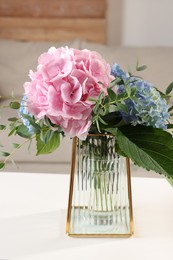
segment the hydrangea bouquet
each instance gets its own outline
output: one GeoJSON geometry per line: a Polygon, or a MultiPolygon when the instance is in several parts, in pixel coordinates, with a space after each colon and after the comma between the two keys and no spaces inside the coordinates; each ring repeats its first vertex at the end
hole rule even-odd
{"type": "MultiPolygon", "coordinates": [[[[108,133],[116,136],[118,153],[123,156],[129,157],[135,164],[148,170],[152,170],[165,176],[173,185],[173,140],[171,131],[166,131],[173,127],[170,122],[171,118],[173,106],[169,106],[170,94],[173,88],[172,82],[168,87],[165,94],[160,92],[156,87],[137,76],[124,72],[117,63],[111,67],[98,53],[87,50],[79,50],[66,47],[56,48],[52,47],[38,58],[38,66],[36,72],[30,71],[29,74],[31,81],[24,84],[25,93],[21,102],[14,98],[9,105],[12,109],[18,109],[18,116],[13,118],[9,118],[9,126],[1,124],[0,130],[9,129],[9,135],[18,135],[26,139],[31,140],[36,139],[36,143],[37,155],[50,153],[57,149],[60,144],[61,136],[77,137],[85,141],[88,133],[108,133]]],[[[3,150],[0,154],[5,157],[0,163],[0,168],[3,169],[7,160],[12,158],[13,151],[10,153],[3,150]]],[[[146,65],[140,67],[138,63],[135,70],[139,71],[145,69],[146,65]]],[[[16,150],[21,144],[14,144],[16,150]]]]}

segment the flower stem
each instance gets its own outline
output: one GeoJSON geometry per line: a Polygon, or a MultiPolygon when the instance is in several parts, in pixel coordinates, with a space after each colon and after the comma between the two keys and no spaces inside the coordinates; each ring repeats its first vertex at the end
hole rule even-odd
{"type": "Polygon", "coordinates": [[[101,180],[101,176],[99,176],[100,182],[100,193],[101,207],[102,212],[104,208],[103,205],[103,200],[102,195],[103,197],[102,187],[101,180]]]}
{"type": "Polygon", "coordinates": [[[106,175],[104,175],[104,181],[103,182],[104,186],[105,200],[106,207],[106,211],[108,211],[108,200],[106,186],[105,179],[106,175]]]}
{"type": "Polygon", "coordinates": [[[5,164],[11,157],[12,159],[12,155],[15,154],[16,150],[20,149],[23,145],[32,140],[34,137],[31,138],[26,140],[20,144],[17,148],[13,149],[9,155],[7,156],[3,162],[5,164]]]}

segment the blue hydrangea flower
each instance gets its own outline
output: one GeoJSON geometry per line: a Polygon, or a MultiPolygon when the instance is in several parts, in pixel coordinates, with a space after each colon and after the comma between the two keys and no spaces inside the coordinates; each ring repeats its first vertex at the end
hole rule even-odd
{"type": "Polygon", "coordinates": [[[23,122],[23,123],[28,129],[31,134],[34,134],[33,128],[28,119],[25,118],[21,115],[23,114],[31,116],[33,116],[27,111],[26,106],[26,102],[27,98],[28,97],[24,96],[21,102],[19,111],[19,115],[23,122]]]}
{"type": "Polygon", "coordinates": [[[111,68],[111,75],[115,77],[115,78],[117,77],[121,78],[124,82],[126,82],[130,79],[130,75],[122,70],[118,64],[116,63],[115,62],[111,68]]]}
{"type": "Polygon", "coordinates": [[[123,113],[122,115],[125,121],[129,122],[133,125],[141,124],[142,125],[151,126],[155,128],[160,128],[164,130],[166,130],[166,124],[169,117],[170,116],[168,112],[168,106],[165,99],[161,98],[160,93],[150,84],[145,81],[141,80],[136,80],[135,85],[137,89],[136,96],[135,100],[131,99],[128,99],[125,103],[128,109],[128,114],[123,113]]]}
{"type": "MultiPolygon", "coordinates": [[[[131,98],[124,101],[128,111],[128,114],[121,110],[120,112],[125,122],[130,123],[133,125],[141,124],[142,125],[151,126],[155,128],[160,128],[166,130],[167,119],[171,116],[168,112],[168,106],[165,99],[161,97],[159,92],[154,88],[154,86],[147,82],[139,79],[135,77],[130,77],[130,75],[122,70],[118,64],[114,64],[111,71],[112,75],[116,77],[120,77],[124,82],[124,83],[131,87],[136,87],[136,92],[135,99],[131,98]]],[[[118,85],[118,93],[124,92],[124,85],[118,85]]]]}

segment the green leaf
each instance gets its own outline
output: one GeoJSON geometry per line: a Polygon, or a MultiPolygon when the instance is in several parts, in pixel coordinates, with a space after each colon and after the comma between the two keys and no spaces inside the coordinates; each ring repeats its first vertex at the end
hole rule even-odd
{"type": "Polygon", "coordinates": [[[109,113],[110,113],[114,112],[119,111],[119,110],[116,105],[110,105],[108,109],[109,113]]]}
{"type": "Polygon", "coordinates": [[[128,96],[132,95],[131,94],[131,88],[127,85],[125,85],[125,89],[128,96]]]}
{"type": "Polygon", "coordinates": [[[27,139],[31,138],[32,134],[30,133],[28,128],[24,125],[21,125],[17,127],[16,132],[18,135],[24,138],[28,138],[27,139]]]}
{"type": "Polygon", "coordinates": [[[107,125],[109,124],[107,123],[106,123],[100,116],[98,119],[102,124],[107,125]]]}
{"type": "Polygon", "coordinates": [[[5,163],[1,162],[0,163],[0,169],[4,169],[5,165],[5,163]]]}
{"type": "Polygon", "coordinates": [[[165,92],[167,95],[170,94],[170,93],[173,89],[173,82],[171,82],[168,86],[165,92]]]}
{"type": "Polygon", "coordinates": [[[50,141],[54,134],[54,131],[50,129],[46,132],[45,141],[45,143],[48,143],[50,141]]]}
{"type": "Polygon", "coordinates": [[[93,109],[94,114],[97,114],[101,103],[102,103],[102,101],[104,94],[102,91],[99,95],[95,105],[93,109]]]}
{"type": "Polygon", "coordinates": [[[112,88],[121,82],[123,80],[121,78],[117,78],[112,81],[111,82],[109,85],[109,88],[112,88]]]}
{"type": "Polygon", "coordinates": [[[119,146],[117,142],[116,141],[115,146],[116,152],[120,155],[124,157],[126,157],[125,153],[123,153],[119,146]]]}
{"type": "MultiPolygon", "coordinates": [[[[45,116],[44,119],[45,122],[48,127],[50,128],[55,125],[51,122],[51,120],[45,116]]],[[[43,122],[42,120],[41,122],[43,122]]]]}
{"type": "Polygon", "coordinates": [[[34,133],[38,133],[36,134],[40,133],[41,129],[40,127],[35,121],[32,117],[26,114],[22,114],[22,117],[26,118],[32,126],[33,128],[34,133]]]}
{"type": "Polygon", "coordinates": [[[139,59],[137,57],[136,66],[136,71],[139,65],[139,59]]]}
{"type": "Polygon", "coordinates": [[[6,129],[6,126],[4,125],[0,125],[0,130],[2,130],[6,129]]]}
{"type": "Polygon", "coordinates": [[[146,69],[148,67],[145,65],[141,65],[143,66],[139,66],[135,69],[138,71],[142,71],[146,69]]]}
{"type": "Polygon", "coordinates": [[[40,140],[45,144],[45,138],[44,131],[42,130],[39,136],[40,140]]]}
{"type": "Polygon", "coordinates": [[[136,67],[136,71],[141,71],[146,69],[148,67],[145,65],[139,66],[139,60],[137,58],[136,67]]]}
{"type": "Polygon", "coordinates": [[[18,149],[20,146],[20,144],[16,143],[12,143],[13,147],[13,148],[18,149]]]}
{"type": "Polygon", "coordinates": [[[134,96],[136,94],[137,88],[135,86],[131,88],[131,96],[134,96]]]}
{"type": "Polygon", "coordinates": [[[129,125],[124,127],[124,126],[119,128],[116,135],[118,144],[121,150],[125,153],[127,157],[131,158],[134,163],[148,170],[152,170],[156,172],[164,175],[168,178],[173,178],[173,139],[171,134],[160,129],[153,129],[152,127],[140,126],[131,126],[129,125]]]}
{"type": "Polygon", "coordinates": [[[51,139],[46,143],[42,142],[42,140],[40,139],[40,135],[39,133],[36,137],[37,145],[37,153],[36,155],[46,154],[51,153],[59,147],[60,143],[60,133],[57,131],[55,131],[51,137],[51,139]]]}
{"type": "Polygon", "coordinates": [[[15,117],[11,117],[13,118],[8,118],[8,121],[15,122],[19,119],[15,117]]]}
{"type": "Polygon", "coordinates": [[[50,129],[46,129],[46,130],[41,131],[40,136],[40,140],[45,144],[49,142],[49,141],[52,137],[54,133],[54,131],[50,129]]]}
{"type": "Polygon", "coordinates": [[[102,102],[102,100],[104,96],[104,92],[101,92],[98,97],[97,99],[100,105],[102,102]]]}
{"type": "Polygon", "coordinates": [[[20,107],[20,103],[16,101],[11,101],[13,102],[10,102],[9,106],[11,107],[9,108],[15,109],[19,109],[20,107]]]}
{"type": "Polygon", "coordinates": [[[173,104],[168,110],[169,113],[172,109],[173,111],[173,104]]]}
{"type": "Polygon", "coordinates": [[[100,104],[97,102],[93,109],[94,114],[97,114],[98,112],[98,111],[100,104]]]}
{"type": "Polygon", "coordinates": [[[113,127],[111,128],[106,128],[106,131],[110,133],[111,133],[111,134],[116,136],[117,132],[118,129],[113,127]]]}
{"type": "Polygon", "coordinates": [[[93,102],[97,102],[97,99],[90,97],[89,96],[88,100],[93,102]]]}
{"type": "Polygon", "coordinates": [[[112,112],[114,113],[110,113],[106,115],[103,117],[101,118],[108,124],[105,128],[105,125],[101,125],[100,123],[100,126],[101,130],[105,130],[103,131],[109,132],[109,128],[110,129],[112,130],[112,128],[114,132],[115,131],[117,130],[117,127],[121,126],[119,125],[124,125],[125,123],[122,119],[122,117],[120,113],[118,112],[112,112]]]}
{"type": "Polygon", "coordinates": [[[167,124],[167,129],[172,129],[173,128],[173,124],[167,124]]]}
{"type": "Polygon", "coordinates": [[[107,91],[109,96],[112,101],[115,101],[117,98],[117,96],[115,92],[110,88],[108,88],[107,91]]]}
{"type": "Polygon", "coordinates": [[[104,116],[106,114],[106,110],[103,108],[99,108],[98,113],[98,115],[104,116]]]}
{"type": "Polygon", "coordinates": [[[126,113],[128,113],[128,110],[126,105],[122,103],[117,103],[118,110],[120,111],[120,110],[126,113]]]}
{"type": "Polygon", "coordinates": [[[100,129],[99,123],[97,118],[95,122],[96,122],[97,129],[99,133],[101,132],[100,129]]]}
{"type": "Polygon", "coordinates": [[[0,155],[4,157],[8,157],[10,154],[10,153],[2,151],[0,151],[0,155]]]}
{"type": "Polygon", "coordinates": [[[8,136],[11,136],[17,129],[15,126],[9,133],[8,136]]]}

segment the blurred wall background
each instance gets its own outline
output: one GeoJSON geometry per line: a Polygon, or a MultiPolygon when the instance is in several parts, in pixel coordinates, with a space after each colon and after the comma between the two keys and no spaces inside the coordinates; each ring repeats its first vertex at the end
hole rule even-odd
{"type": "Polygon", "coordinates": [[[114,45],[116,44],[126,46],[173,46],[173,0],[108,0],[108,22],[109,26],[108,33],[108,45],[114,45]]]}

